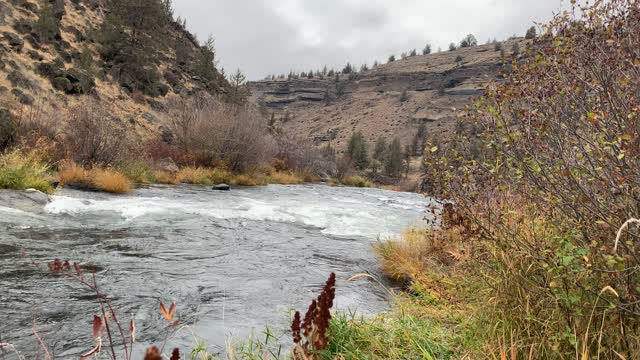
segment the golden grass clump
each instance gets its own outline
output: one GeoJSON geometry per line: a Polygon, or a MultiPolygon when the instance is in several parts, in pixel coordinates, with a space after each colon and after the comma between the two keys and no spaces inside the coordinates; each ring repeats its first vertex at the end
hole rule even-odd
{"type": "Polygon", "coordinates": [[[102,191],[110,193],[119,194],[131,192],[133,189],[132,181],[124,175],[117,171],[112,169],[95,169],[90,172],[90,180],[94,187],[102,191]]]}
{"type": "Polygon", "coordinates": [[[75,163],[71,161],[65,161],[60,165],[58,173],[58,180],[62,186],[63,185],[84,184],[86,181],[86,171],[75,163]]]}
{"type": "Polygon", "coordinates": [[[116,170],[109,168],[94,168],[90,170],[86,170],[73,162],[68,161],[61,164],[58,174],[58,179],[62,185],[71,185],[89,189],[102,191],[110,193],[119,194],[131,192],[133,189],[132,181],[126,176],[116,170]]]}

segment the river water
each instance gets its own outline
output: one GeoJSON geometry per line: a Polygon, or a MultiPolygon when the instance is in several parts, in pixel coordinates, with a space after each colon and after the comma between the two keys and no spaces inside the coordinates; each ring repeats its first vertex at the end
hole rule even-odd
{"type": "Polygon", "coordinates": [[[390,237],[430,216],[426,211],[431,200],[416,194],[318,185],[298,186],[273,186],[237,189],[230,192],[214,192],[205,187],[190,186],[145,188],[125,197],[65,190],[55,195],[42,213],[29,213],[0,206],[0,342],[11,343],[28,358],[37,346],[33,333],[34,323],[38,333],[59,358],[74,357],[92,347],[91,320],[99,308],[92,293],[68,277],[52,274],[45,270],[47,262],[55,258],[79,262],[88,268],[94,268],[101,291],[109,295],[123,323],[134,317],[137,325],[138,350],[147,345],[161,343],[166,334],[166,325],[158,309],[160,301],[177,303],[177,317],[186,328],[170,341],[170,345],[193,346],[195,333],[214,352],[223,352],[226,343],[254,334],[259,337],[268,324],[275,334],[286,334],[291,308],[304,310],[332,271],[338,278],[335,306],[339,309],[356,311],[365,315],[385,311],[388,305],[386,294],[380,285],[365,279],[348,282],[348,278],[357,273],[378,274],[378,267],[371,246],[377,239],[390,237]]]}

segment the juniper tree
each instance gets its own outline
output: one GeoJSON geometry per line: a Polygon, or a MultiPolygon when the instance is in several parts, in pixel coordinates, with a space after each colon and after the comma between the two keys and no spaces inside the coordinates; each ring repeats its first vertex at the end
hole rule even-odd
{"type": "Polygon", "coordinates": [[[386,153],[384,164],[384,171],[387,176],[396,177],[400,176],[402,169],[403,157],[402,148],[399,139],[395,138],[389,147],[386,153]]]}
{"type": "Polygon", "coordinates": [[[463,38],[460,43],[460,47],[464,48],[469,47],[477,46],[478,42],[476,38],[473,34],[469,34],[463,38]]]}
{"type": "Polygon", "coordinates": [[[531,26],[527,31],[525,37],[525,39],[532,39],[536,38],[537,34],[537,31],[535,26],[531,26]]]}
{"type": "Polygon", "coordinates": [[[381,136],[377,139],[376,144],[374,149],[373,158],[381,162],[383,162],[384,161],[387,149],[387,143],[384,137],[381,136]]]}
{"type": "Polygon", "coordinates": [[[348,143],[347,153],[352,160],[357,170],[364,170],[368,167],[369,161],[367,149],[367,144],[361,132],[357,132],[352,135],[348,143]]]}

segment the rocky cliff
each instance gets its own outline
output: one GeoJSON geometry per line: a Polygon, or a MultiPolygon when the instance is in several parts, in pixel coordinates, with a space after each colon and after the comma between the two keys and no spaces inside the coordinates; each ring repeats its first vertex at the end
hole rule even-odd
{"type": "Polygon", "coordinates": [[[273,114],[276,125],[284,131],[313,141],[318,145],[329,143],[339,151],[343,151],[351,134],[359,130],[372,145],[380,135],[389,139],[398,137],[404,145],[410,143],[421,122],[426,124],[428,136],[447,137],[454,128],[459,113],[474,98],[482,95],[487,84],[500,80],[505,64],[510,61],[513,43],[517,41],[522,49],[525,44],[521,38],[503,42],[501,51],[491,44],[407,58],[379,66],[373,69],[355,74],[342,74],[330,78],[265,80],[249,83],[253,99],[273,114]]]}

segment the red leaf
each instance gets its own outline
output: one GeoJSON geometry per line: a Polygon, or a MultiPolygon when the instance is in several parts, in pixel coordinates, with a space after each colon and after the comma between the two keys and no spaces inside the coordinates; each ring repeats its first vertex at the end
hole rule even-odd
{"type": "Polygon", "coordinates": [[[93,336],[94,338],[98,338],[101,336],[103,325],[102,319],[98,316],[94,315],[93,326],[93,336]]]}
{"type": "Polygon", "coordinates": [[[170,360],[180,360],[180,356],[179,349],[177,348],[175,348],[172,353],[170,360]]]}
{"type": "Polygon", "coordinates": [[[163,303],[161,301],[160,305],[160,309],[163,316],[167,321],[172,322],[174,318],[176,306],[175,302],[171,305],[168,311],[167,310],[163,303]]]}

